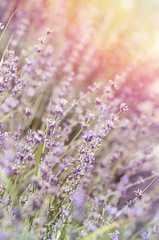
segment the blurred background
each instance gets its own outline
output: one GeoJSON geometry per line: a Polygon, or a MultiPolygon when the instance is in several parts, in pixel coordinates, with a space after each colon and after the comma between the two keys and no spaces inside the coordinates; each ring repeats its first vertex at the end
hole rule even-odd
{"type": "Polygon", "coordinates": [[[12,40],[11,44],[16,50],[17,54],[26,55],[37,42],[37,38],[43,35],[48,27],[53,29],[53,33],[52,37],[49,41],[53,48],[53,54],[51,60],[54,67],[61,64],[62,61],[61,71],[68,73],[72,72],[76,73],[76,81],[81,83],[81,87],[85,87],[95,81],[101,80],[106,82],[110,79],[113,79],[116,74],[123,76],[129,86],[136,92],[143,92],[148,85],[156,80],[158,73],[159,35],[158,22],[159,4],[158,0],[101,0],[38,0],[4,0],[0,0],[0,21],[5,25],[13,12],[20,6],[9,26],[0,47],[1,56],[10,37],[12,36],[12,40]]]}

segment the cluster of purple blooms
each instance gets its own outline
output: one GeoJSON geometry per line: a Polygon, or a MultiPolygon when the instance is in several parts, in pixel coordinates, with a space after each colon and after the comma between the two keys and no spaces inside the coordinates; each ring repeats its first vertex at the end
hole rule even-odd
{"type": "MultiPolygon", "coordinates": [[[[116,74],[108,81],[104,80],[106,75],[98,73],[98,62],[94,62],[95,47],[92,45],[91,38],[96,32],[90,25],[86,34],[81,28],[80,35],[73,40],[69,37],[63,45],[59,41],[60,27],[54,30],[48,28],[43,36],[37,38],[39,43],[29,49],[19,49],[18,44],[20,40],[24,36],[28,26],[28,22],[25,18],[17,30],[17,40],[11,38],[2,52],[0,67],[0,240],[30,239],[52,240],[71,240],[108,239],[112,240],[127,239],[157,240],[159,233],[159,217],[158,204],[159,194],[155,185],[158,178],[157,162],[158,138],[157,130],[159,129],[157,111],[159,106],[154,100],[155,96],[133,102],[133,91],[126,81],[129,76],[129,69],[120,75],[116,74]],[[98,75],[104,81],[95,81],[98,75]],[[145,104],[150,105],[149,111],[145,108],[145,104]],[[87,63],[87,67],[83,66],[87,63]]],[[[5,26],[0,22],[0,29],[3,33],[5,26]]],[[[20,12],[19,15],[15,21],[22,17],[20,12]]],[[[145,89],[145,94],[150,89],[145,89]]]]}

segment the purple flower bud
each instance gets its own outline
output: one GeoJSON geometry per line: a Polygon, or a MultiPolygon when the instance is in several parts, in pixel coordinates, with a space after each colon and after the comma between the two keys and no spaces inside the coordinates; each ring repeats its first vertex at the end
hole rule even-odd
{"type": "Polygon", "coordinates": [[[46,31],[47,36],[48,35],[52,33],[52,31],[49,27],[46,31]]]}
{"type": "Polygon", "coordinates": [[[130,208],[132,208],[134,205],[134,201],[130,200],[131,201],[127,202],[127,206],[130,208]]]}
{"type": "Polygon", "coordinates": [[[54,128],[56,125],[56,121],[55,121],[51,119],[47,119],[46,122],[47,127],[50,128],[54,128]]]}
{"type": "Polygon", "coordinates": [[[30,59],[28,58],[26,58],[25,61],[26,65],[30,66],[31,64],[32,66],[32,63],[30,59]]]}
{"type": "Polygon", "coordinates": [[[60,105],[62,108],[66,105],[68,101],[65,99],[61,98],[60,101],[60,105]]]}
{"type": "Polygon", "coordinates": [[[44,44],[46,39],[44,37],[40,37],[39,39],[38,37],[39,42],[42,44],[44,44]]]}
{"type": "Polygon", "coordinates": [[[87,142],[91,142],[92,140],[95,136],[96,135],[94,135],[92,130],[91,130],[83,136],[85,141],[87,142]]]}
{"type": "Polygon", "coordinates": [[[130,110],[129,109],[126,103],[122,103],[120,106],[120,110],[125,112],[126,111],[130,110]]]}
{"type": "Polygon", "coordinates": [[[142,240],[148,240],[148,234],[145,230],[145,232],[143,232],[139,235],[142,237],[142,240]]]}
{"type": "Polygon", "coordinates": [[[3,127],[2,121],[0,121],[0,129],[4,128],[3,127]]]}
{"type": "Polygon", "coordinates": [[[25,111],[26,118],[27,117],[28,117],[32,115],[31,110],[28,109],[28,107],[25,111]]]}
{"type": "Polygon", "coordinates": [[[102,102],[99,98],[98,96],[95,100],[95,102],[97,105],[101,105],[102,103],[102,102]]]}
{"type": "Polygon", "coordinates": [[[40,143],[44,142],[44,133],[41,131],[39,130],[35,133],[34,138],[34,142],[36,143],[40,143]]]}
{"type": "Polygon", "coordinates": [[[36,53],[40,53],[42,48],[38,45],[36,45],[34,46],[34,50],[36,53]]]}
{"type": "Polygon", "coordinates": [[[58,106],[56,106],[55,109],[55,113],[60,116],[62,117],[63,115],[63,111],[62,107],[58,106]]]}
{"type": "Polygon", "coordinates": [[[10,57],[14,56],[14,50],[9,50],[7,53],[8,57],[10,57]]]}
{"type": "Polygon", "coordinates": [[[115,233],[111,234],[111,239],[114,240],[118,240],[119,238],[118,239],[119,231],[117,230],[116,229],[115,233]]]}
{"type": "Polygon", "coordinates": [[[139,189],[135,191],[135,194],[138,199],[141,199],[143,195],[142,190],[139,189]]]}

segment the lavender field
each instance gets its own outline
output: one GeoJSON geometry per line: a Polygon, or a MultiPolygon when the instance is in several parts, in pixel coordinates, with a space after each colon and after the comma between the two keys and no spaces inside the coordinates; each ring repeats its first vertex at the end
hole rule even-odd
{"type": "Polygon", "coordinates": [[[159,32],[158,27],[159,1],[136,0],[0,0],[0,240],[143,240],[159,240],[159,108],[159,32]]]}

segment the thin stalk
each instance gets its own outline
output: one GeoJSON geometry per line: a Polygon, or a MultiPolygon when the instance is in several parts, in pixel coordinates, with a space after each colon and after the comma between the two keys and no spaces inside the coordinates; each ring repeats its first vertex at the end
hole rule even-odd
{"type": "Polygon", "coordinates": [[[18,7],[13,13],[9,19],[0,37],[0,42],[2,40],[7,29],[9,24],[11,21],[13,17],[19,9],[20,8],[20,4],[18,7]]]}

